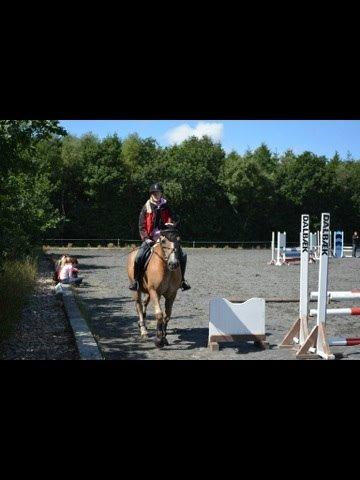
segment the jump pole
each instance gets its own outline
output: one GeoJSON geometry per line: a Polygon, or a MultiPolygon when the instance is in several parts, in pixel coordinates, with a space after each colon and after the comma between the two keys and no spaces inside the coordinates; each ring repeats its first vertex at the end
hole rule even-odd
{"type": "MultiPolygon", "coordinates": [[[[342,316],[347,315],[353,315],[357,316],[360,315],[360,307],[353,307],[349,308],[345,308],[327,309],[326,312],[327,315],[338,315],[342,316]]],[[[310,316],[314,316],[318,313],[316,309],[311,309],[310,312],[310,316]]]]}
{"type": "MultiPolygon", "coordinates": [[[[329,346],[355,346],[360,345],[360,338],[356,337],[356,338],[332,337],[334,338],[329,338],[328,343],[329,346]]],[[[309,352],[314,353],[316,353],[316,349],[315,347],[311,347],[310,349],[309,347],[309,352]]]]}
{"type": "Polygon", "coordinates": [[[335,355],[331,354],[326,335],[327,294],[328,278],[329,239],[330,233],[330,213],[322,213],[321,220],[320,249],[320,258],[318,284],[318,300],[316,313],[317,317],[317,322],[296,354],[296,358],[308,358],[311,356],[310,351],[325,359],[335,359],[335,355]]]}
{"type": "Polygon", "coordinates": [[[309,254],[309,235],[310,233],[309,228],[310,218],[308,214],[302,214],[301,219],[300,248],[301,252],[300,256],[301,260],[300,267],[300,294],[299,317],[294,323],[279,345],[279,348],[293,348],[304,343],[308,335],[308,303],[309,299],[308,290],[308,276],[309,254]]]}
{"type": "MultiPolygon", "coordinates": [[[[354,290],[346,291],[328,291],[327,295],[329,301],[334,300],[360,300],[360,289],[352,289],[354,290]]],[[[318,296],[318,292],[311,292],[310,296],[310,300],[317,300],[318,296]]]]}
{"type": "Polygon", "coordinates": [[[347,338],[339,337],[329,338],[329,345],[332,346],[353,346],[360,345],[360,338],[347,338]]]}

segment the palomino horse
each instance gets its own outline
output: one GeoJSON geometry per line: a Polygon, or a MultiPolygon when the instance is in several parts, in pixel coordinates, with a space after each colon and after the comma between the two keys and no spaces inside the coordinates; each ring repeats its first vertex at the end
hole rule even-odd
{"type": "MultiPolygon", "coordinates": [[[[180,239],[179,232],[174,228],[172,229],[162,230],[159,239],[152,248],[152,253],[146,269],[142,277],[138,291],[134,293],[134,299],[136,303],[136,308],[139,318],[139,326],[142,338],[146,339],[148,335],[146,324],[146,307],[151,299],[154,306],[155,315],[157,322],[157,334],[155,342],[157,347],[162,347],[169,344],[166,338],[167,330],[167,325],[170,319],[173,304],[182,279],[181,274],[179,258],[179,253],[180,239]],[[165,316],[161,310],[160,301],[162,295],[165,299],[165,316]],[[142,306],[142,293],[148,294],[142,306]]],[[[136,254],[136,250],[131,252],[128,258],[127,268],[130,281],[134,281],[134,261],[136,254]]]]}

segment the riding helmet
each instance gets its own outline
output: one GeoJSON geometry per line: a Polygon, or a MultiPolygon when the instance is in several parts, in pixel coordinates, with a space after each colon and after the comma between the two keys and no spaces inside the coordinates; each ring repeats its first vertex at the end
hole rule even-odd
{"type": "Polygon", "coordinates": [[[151,185],[149,189],[149,193],[157,192],[161,192],[162,194],[163,190],[162,185],[159,183],[155,183],[151,185]]]}

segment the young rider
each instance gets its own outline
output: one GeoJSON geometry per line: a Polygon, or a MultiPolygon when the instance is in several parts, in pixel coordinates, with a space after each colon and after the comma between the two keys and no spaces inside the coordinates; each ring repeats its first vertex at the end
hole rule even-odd
{"type": "MultiPolygon", "coordinates": [[[[139,249],[135,258],[134,267],[134,281],[130,284],[129,289],[136,291],[139,287],[139,283],[141,279],[143,263],[145,256],[147,252],[153,244],[160,236],[160,230],[173,223],[173,214],[167,203],[167,201],[163,196],[163,189],[160,183],[156,183],[151,185],[149,190],[150,196],[140,212],[139,221],[139,228],[140,236],[143,242],[139,249]]],[[[192,288],[184,279],[186,267],[187,255],[180,247],[179,255],[180,265],[182,276],[182,281],[180,287],[183,291],[192,288]]]]}

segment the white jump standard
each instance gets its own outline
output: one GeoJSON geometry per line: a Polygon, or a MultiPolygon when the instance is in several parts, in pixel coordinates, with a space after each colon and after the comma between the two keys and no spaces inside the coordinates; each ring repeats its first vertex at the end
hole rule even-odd
{"type": "MultiPolygon", "coordinates": [[[[327,339],[326,334],[326,315],[360,315],[360,307],[340,308],[326,308],[326,304],[332,300],[349,300],[360,299],[360,289],[355,289],[348,291],[327,291],[328,259],[331,253],[330,232],[330,214],[322,214],[320,251],[319,280],[317,292],[312,292],[308,298],[308,273],[306,256],[302,257],[301,266],[300,291],[300,317],[294,324],[284,338],[278,348],[290,348],[294,347],[297,351],[296,358],[307,358],[314,357],[314,353],[325,359],[334,359],[335,357],[330,351],[330,346],[349,346],[360,345],[360,338],[354,338],[336,337],[327,339]],[[316,316],[317,321],[310,334],[307,334],[309,316],[316,316]],[[318,301],[318,309],[311,309],[308,317],[308,301],[318,301]]],[[[304,238],[301,238],[301,244],[304,244],[304,238]]]]}
{"type": "Polygon", "coordinates": [[[344,232],[342,231],[335,231],[334,234],[334,257],[341,258],[345,257],[344,252],[344,232]]]}
{"type": "Polygon", "coordinates": [[[300,256],[298,249],[292,249],[286,248],[286,232],[280,233],[282,232],[277,232],[276,261],[275,258],[275,232],[272,232],[272,243],[271,241],[272,258],[269,264],[272,265],[280,266],[284,264],[299,260],[300,256]]]}
{"type": "Polygon", "coordinates": [[[325,359],[334,359],[335,357],[330,351],[329,344],[326,335],[326,317],[328,274],[329,245],[330,231],[330,213],[323,213],[321,217],[320,256],[318,288],[318,307],[316,311],[317,321],[304,343],[300,347],[296,355],[297,358],[309,358],[309,350],[314,351],[316,354],[325,359]]]}
{"type": "MultiPolygon", "coordinates": [[[[268,264],[279,266],[286,264],[287,265],[296,264],[300,263],[301,259],[301,247],[286,248],[286,232],[277,232],[277,239],[276,256],[275,260],[275,232],[272,232],[272,240],[271,245],[272,255],[272,259],[268,264]]],[[[309,254],[309,262],[314,263],[316,259],[316,252],[317,246],[313,243],[316,242],[316,234],[309,234],[309,238],[307,239],[309,254]],[[312,242],[309,249],[309,242],[310,238],[312,242]]]]}
{"type": "Polygon", "coordinates": [[[352,247],[350,246],[345,246],[344,243],[344,232],[342,231],[335,231],[334,234],[334,247],[333,256],[337,258],[351,258],[352,256],[352,247]]]}
{"type": "Polygon", "coordinates": [[[309,231],[310,218],[308,214],[303,214],[301,217],[301,227],[300,244],[301,252],[300,275],[300,297],[299,316],[279,345],[279,348],[293,348],[297,344],[303,344],[308,336],[308,303],[309,299],[308,292],[308,276],[309,254],[309,239],[310,229],[309,231]]]}

